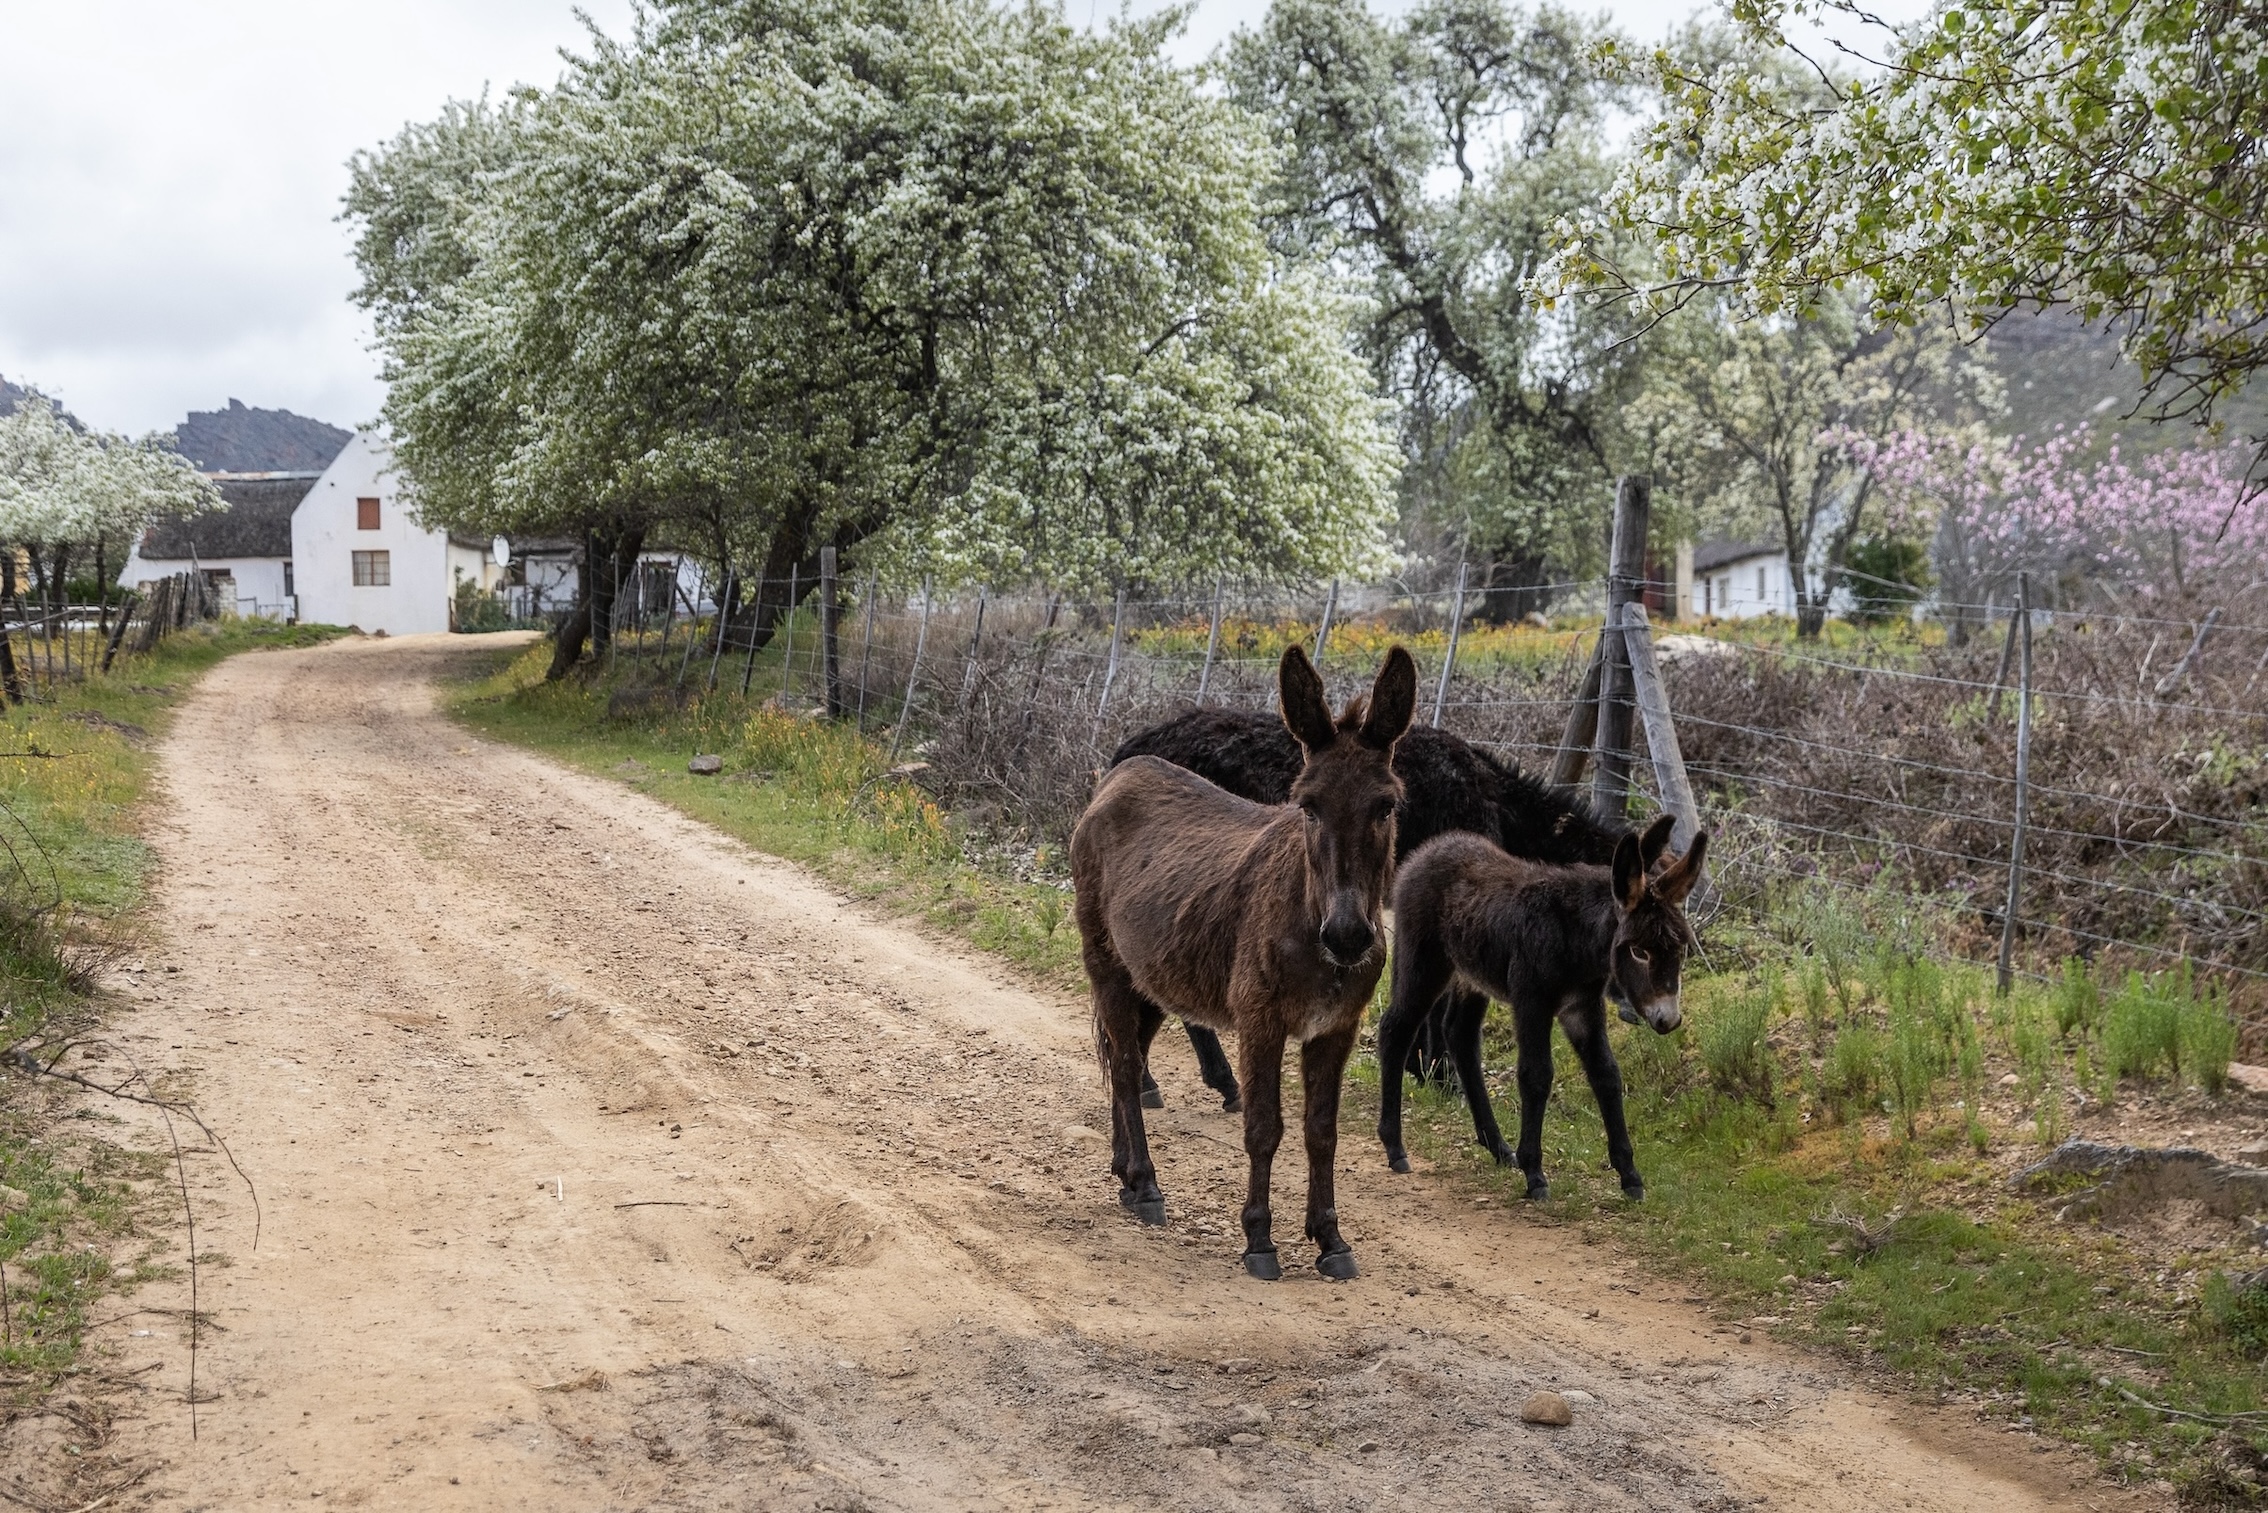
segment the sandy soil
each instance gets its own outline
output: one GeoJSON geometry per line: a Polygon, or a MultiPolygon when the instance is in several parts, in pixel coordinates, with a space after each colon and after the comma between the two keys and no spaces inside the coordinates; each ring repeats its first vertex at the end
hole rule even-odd
{"type": "MultiPolygon", "coordinates": [[[[1249,1282],[1237,1266],[1238,1134],[1179,1053],[1160,1056],[1169,1107],[1152,1125],[1173,1222],[1142,1232],[1116,1209],[1085,1004],[1021,987],[996,965],[885,920],[628,790],[468,736],[435,713],[429,679],[468,647],[429,637],[246,656],[219,667],[187,705],[165,750],[158,946],[129,978],[119,1043],[189,1088],[258,1184],[263,1220],[216,1154],[189,1155],[205,1315],[192,1441],[185,1328],[161,1311],[118,1320],[100,1341],[108,1376],[138,1383],[105,1463],[147,1475],[105,1506],[802,1509],[1277,1508],[1558,1507],[2028,1509],[2144,1506],[2033,1439],[1893,1402],[1820,1361],[1750,1343],[1614,1253],[1531,1216],[1475,1207],[1444,1178],[1390,1175],[1371,1141],[1349,1132],[1340,1209],[1364,1277],[1326,1284],[1288,1247],[1285,1283],[1249,1282]],[[1518,1407],[1539,1386],[1581,1391],[1572,1429],[1524,1427],[1518,1407]]],[[[162,1283],[131,1300],[150,1311],[186,1304],[186,1288],[162,1283]]]]}

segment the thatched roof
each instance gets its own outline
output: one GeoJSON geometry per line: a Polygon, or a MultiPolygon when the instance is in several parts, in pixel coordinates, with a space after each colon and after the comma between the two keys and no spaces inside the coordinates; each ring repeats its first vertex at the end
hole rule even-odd
{"type": "Polygon", "coordinates": [[[319,474],[305,473],[277,477],[215,480],[230,508],[185,519],[162,520],[152,525],[145,536],[140,553],[147,560],[203,560],[252,557],[289,558],[292,552],[291,521],[294,510],[311,489],[319,474]]]}

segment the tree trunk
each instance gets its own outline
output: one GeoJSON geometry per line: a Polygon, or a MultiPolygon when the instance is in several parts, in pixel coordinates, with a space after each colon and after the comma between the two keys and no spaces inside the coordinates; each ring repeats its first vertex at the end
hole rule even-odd
{"type": "Polygon", "coordinates": [[[69,581],[68,576],[71,553],[70,544],[66,542],[55,545],[49,570],[50,608],[52,614],[60,616],[69,602],[69,581]]]}
{"type": "Polygon", "coordinates": [[[619,579],[634,571],[646,529],[641,522],[623,526],[611,525],[588,532],[585,551],[578,565],[576,606],[556,630],[554,655],[545,680],[559,681],[580,661],[586,640],[592,645],[594,657],[604,654],[610,634],[615,588],[619,579]]]}

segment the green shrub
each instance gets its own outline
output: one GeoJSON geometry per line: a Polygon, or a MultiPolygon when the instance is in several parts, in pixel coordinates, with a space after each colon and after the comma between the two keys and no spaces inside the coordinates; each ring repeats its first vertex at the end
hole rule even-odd
{"type": "Polygon", "coordinates": [[[2101,1016],[2100,992],[2084,960],[2076,956],[2065,959],[2063,974],[2055,990],[2055,1012],[2059,1034],[2068,1037],[2076,1033],[2083,1035],[2090,1034],[2096,1029],[2101,1016]]]}
{"type": "Polygon", "coordinates": [[[1683,1027],[1667,1035],[1659,1034],[1644,1025],[1629,1028],[1617,1050],[1617,1059],[1631,1088],[1665,1101],[1684,1091],[1688,1075],[1686,1052],[1688,1033],[1683,1027]]]}
{"type": "Polygon", "coordinates": [[[2235,1052],[2238,1028],[2227,1007],[2224,993],[2210,985],[2202,994],[2190,990],[2190,971],[2186,962],[2178,973],[2183,991],[2180,997],[2177,1033],[2180,1066],[2188,1076],[2214,1095],[2226,1090],[2229,1068],[2235,1052]]]}
{"type": "Polygon", "coordinates": [[[1872,1110],[1878,1102],[1885,1055],[1883,1037],[1871,1024],[1849,1023],[1838,1032],[1823,1062],[1819,1079],[1822,1100],[1836,1112],[1838,1118],[1847,1122],[1872,1110]]]}
{"type": "Polygon", "coordinates": [[[1886,957],[1879,963],[1888,1018],[1887,1086],[1909,1139],[1915,1134],[1920,1114],[1936,1102],[1938,1081],[1948,1069],[1960,1047],[1973,1037],[1965,1005],[1949,1001],[1943,972],[1936,963],[1920,957],[1899,955],[1886,957]]]}
{"type": "Polygon", "coordinates": [[[2105,1008],[2101,1038],[2106,1069],[2112,1078],[2179,1074],[2182,1003],[2161,989],[2160,979],[2130,970],[2121,988],[2105,1008]]]}
{"type": "Polygon", "coordinates": [[[2201,1301],[2202,1316],[2208,1330],[2224,1339],[2232,1349],[2250,1361],[2268,1358],[2268,1274],[2253,1272],[2233,1279],[2217,1270],[2208,1277],[2201,1301]]]}
{"type": "Polygon", "coordinates": [[[1767,1039],[1778,996],[1777,976],[1768,976],[1719,996],[1696,1025],[1701,1061],[1711,1087],[1723,1096],[1733,1099],[1753,1098],[1768,1105],[1774,1098],[1774,1059],[1767,1039]]]}

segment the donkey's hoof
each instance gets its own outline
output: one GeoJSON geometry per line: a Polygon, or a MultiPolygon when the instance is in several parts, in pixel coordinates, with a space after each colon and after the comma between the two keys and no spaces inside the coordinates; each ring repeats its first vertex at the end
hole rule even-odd
{"type": "Polygon", "coordinates": [[[1141,1094],[1141,1106],[1146,1109],[1157,1110],[1162,1110],[1165,1106],[1161,1091],[1155,1087],[1146,1087],[1141,1094]]]}
{"type": "Polygon", "coordinates": [[[1645,1193],[1645,1185],[1641,1177],[1634,1174],[1621,1179],[1622,1192],[1627,1199],[1633,1202],[1641,1201],[1645,1193]]]}
{"type": "Polygon", "coordinates": [[[1618,1016],[1623,1022],[1633,1025],[1640,1025],[1646,1022],[1634,1007],[1627,1003],[1618,1004],[1618,1016]]]}
{"type": "Polygon", "coordinates": [[[1282,1273],[1278,1254],[1274,1250],[1264,1251],[1247,1251],[1243,1256],[1243,1264],[1249,1276],[1259,1280],[1273,1282],[1281,1279],[1282,1273]]]}
{"type": "Polygon", "coordinates": [[[1550,1199],[1549,1181],[1539,1176],[1528,1178],[1526,1197],[1529,1201],[1541,1202],[1550,1199]]]}
{"type": "Polygon", "coordinates": [[[1498,1167],[1515,1165],[1516,1156],[1512,1148],[1506,1145],[1499,1144],[1490,1148],[1491,1155],[1498,1167]]]}
{"type": "Polygon", "coordinates": [[[1144,1197],[1132,1191],[1122,1189],[1120,1196],[1121,1205],[1130,1212],[1144,1225],[1159,1226],[1166,1222],[1165,1205],[1162,1196],[1144,1197]]]}
{"type": "Polygon", "coordinates": [[[1412,1169],[1410,1160],[1406,1153],[1396,1151],[1388,1153],[1389,1169],[1397,1173],[1409,1173],[1412,1169]]]}
{"type": "Polygon", "coordinates": [[[1320,1253],[1316,1263],[1317,1270],[1327,1279],[1335,1281],[1352,1281],[1359,1275],[1356,1259],[1351,1249],[1320,1253]]]}
{"type": "Polygon", "coordinates": [[[1222,1106],[1224,1112],[1233,1113],[1241,1112],[1242,1106],[1240,1093],[1236,1091],[1231,1091],[1222,1095],[1223,1099],[1222,1106]]]}

